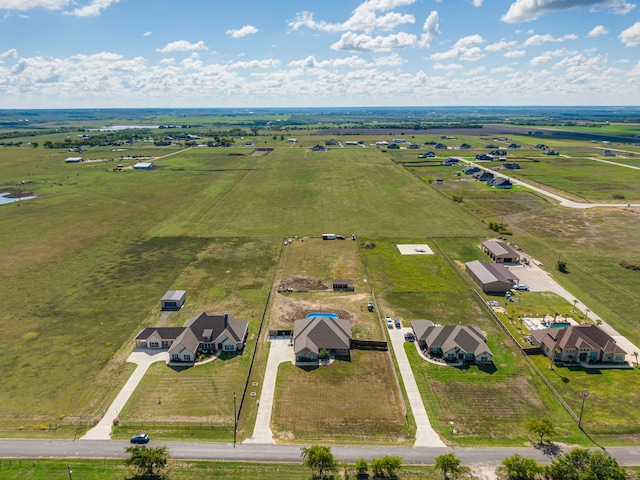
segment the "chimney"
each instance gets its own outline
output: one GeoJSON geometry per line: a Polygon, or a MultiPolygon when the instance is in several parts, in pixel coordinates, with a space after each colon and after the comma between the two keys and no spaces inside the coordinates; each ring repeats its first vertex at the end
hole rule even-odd
{"type": "Polygon", "coordinates": [[[226,327],[228,323],[228,319],[229,315],[227,311],[224,311],[223,315],[225,324],[226,327]]]}

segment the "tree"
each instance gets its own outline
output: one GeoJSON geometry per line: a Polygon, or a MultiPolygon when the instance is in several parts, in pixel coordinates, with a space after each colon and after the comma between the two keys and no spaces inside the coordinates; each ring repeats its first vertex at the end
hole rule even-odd
{"type": "Polygon", "coordinates": [[[514,454],[513,456],[503,459],[501,468],[499,467],[498,472],[501,478],[508,480],[534,480],[538,474],[542,473],[543,469],[534,459],[521,457],[519,454],[514,454]]]}
{"type": "Polygon", "coordinates": [[[359,459],[355,464],[355,468],[356,470],[359,475],[363,475],[367,473],[368,471],[368,462],[364,459],[359,459]]]}
{"type": "Polygon", "coordinates": [[[544,437],[548,437],[550,439],[555,433],[555,427],[552,421],[547,417],[542,418],[529,420],[525,425],[528,430],[532,433],[540,437],[540,444],[542,444],[544,437]]]}
{"type": "Polygon", "coordinates": [[[381,459],[382,460],[383,468],[385,472],[385,476],[390,477],[394,477],[397,471],[401,468],[402,464],[402,457],[396,456],[386,456],[381,459]]]}
{"type": "Polygon", "coordinates": [[[301,455],[304,461],[304,464],[312,470],[317,471],[319,478],[325,478],[325,472],[329,472],[336,471],[337,467],[337,463],[329,447],[315,445],[317,446],[305,447],[301,447],[301,455]]]}
{"type": "Polygon", "coordinates": [[[129,458],[125,460],[125,465],[133,467],[140,475],[159,475],[168,462],[169,456],[167,446],[149,448],[145,446],[130,446],[125,451],[130,454],[129,458]]]}
{"type": "Polygon", "coordinates": [[[625,480],[627,476],[624,468],[620,467],[616,460],[603,451],[591,451],[587,449],[577,448],[565,455],[555,459],[551,465],[547,468],[546,475],[551,480],[625,480]]]}
{"type": "Polygon", "coordinates": [[[441,471],[445,478],[456,478],[461,471],[460,460],[452,453],[447,453],[439,456],[435,458],[435,469],[441,471]]]}

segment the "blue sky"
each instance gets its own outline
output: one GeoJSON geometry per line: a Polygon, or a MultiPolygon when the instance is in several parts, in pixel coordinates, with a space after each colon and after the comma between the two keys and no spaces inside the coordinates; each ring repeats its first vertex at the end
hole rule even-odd
{"type": "Polygon", "coordinates": [[[0,0],[0,108],[211,107],[264,107],[534,105],[640,105],[640,8],[631,0],[147,0],[0,0]]]}

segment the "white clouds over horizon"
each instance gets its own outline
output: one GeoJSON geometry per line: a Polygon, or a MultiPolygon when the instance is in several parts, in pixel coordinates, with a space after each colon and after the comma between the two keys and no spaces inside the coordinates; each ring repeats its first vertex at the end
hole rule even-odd
{"type": "Polygon", "coordinates": [[[634,47],[640,45],[640,22],[636,22],[635,24],[620,33],[619,37],[621,42],[627,47],[634,47]]]}
{"type": "Polygon", "coordinates": [[[195,43],[191,43],[186,40],[177,40],[169,43],[161,48],[157,48],[156,51],[162,53],[168,53],[182,51],[209,50],[208,48],[202,40],[195,43]]]}
{"type": "Polygon", "coordinates": [[[635,8],[635,5],[622,0],[515,0],[511,5],[508,11],[501,18],[502,21],[508,23],[515,23],[532,21],[543,15],[548,13],[582,7],[600,8],[612,11],[619,14],[626,14],[635,8]]]}
{"type": "Polygon", "coordinates": [[[259,31],[255,26],[251,25],[246,25],[238,29],[231,29],[226,31],[226,35],[228,35],[234,38],[240,38],[255,34],[259,31]]]}

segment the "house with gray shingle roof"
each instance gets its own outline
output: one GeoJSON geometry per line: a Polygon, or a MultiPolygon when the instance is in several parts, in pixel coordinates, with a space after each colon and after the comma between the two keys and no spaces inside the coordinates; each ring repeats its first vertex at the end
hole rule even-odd
{"type": "Polygon", "coordinates": [[[572,325],[566,328],[550,328],[542,330],[535,330],[530,333],[535,345],[539,346],[544,354],[555,362],[566,363],[586,363],[591,364],[608,363],[621,364],[625,363],[626,352],[616,344],[615,340],[595,325],[572,325]]]}
{"type": "Polygon", "coordinates": [[[437,326],[428,320],[416,320],[411,323],[419,347],[427,351],[429,355],[453,362],[460,361],[482,364],[492,363],[493,355],[486,343],[486,338],[480,329],[475,326],[451,325],[437,326]]]}
{"type": "Polygon", "coordinates": [[[184,327],[152,327],[143,329],[135,338],[139,346],[146,348],[159,349],[168,349],[170,363],[194,363],[198,352],[231,352],[243,350],[248,331],[248,322],[233,317],[228,312],[218,315],[203,312],[187,320],[184,327]]]}
{"type": "Polygon", "coordinates": [[[326,349],[332,354],[338,356],[348,356],[351,343],[351,339],[352,333],[350,323],[347,319],[318,317],[295,320],[293,334],[294,350],[296,362],[317,362],[319,353],[322,349],[326,349]]]}

